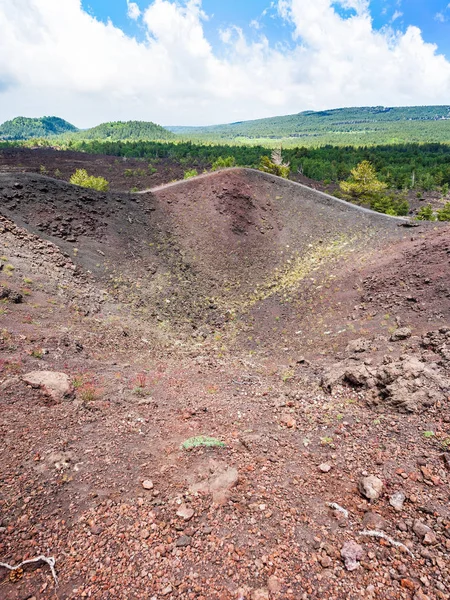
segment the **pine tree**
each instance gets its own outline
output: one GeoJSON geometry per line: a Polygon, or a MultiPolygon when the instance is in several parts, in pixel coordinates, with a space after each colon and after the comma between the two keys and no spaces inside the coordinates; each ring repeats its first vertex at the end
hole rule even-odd
{"type": "Polygon", "coordinates": [[[387,185],[377,179],[375,167],[368,161],[362,161],[355,169],[351,170],[351,175],[349,179],[340,183],[340,188],[346,198],[353,202],[360,204],[370,204],[380,199],[383,193],[387,189],[387,185]]]}

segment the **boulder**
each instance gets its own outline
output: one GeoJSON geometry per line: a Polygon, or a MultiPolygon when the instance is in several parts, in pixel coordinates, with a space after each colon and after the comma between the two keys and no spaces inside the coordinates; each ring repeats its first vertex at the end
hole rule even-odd
{"type": "Polygon", "coordinates": [[[363,477],[359,482],[358,487],[361,494],[365,497],[371,501],[376,500],[380,497],[383,489],[383,484],[382,480],[377,477],[373,475],[369,475],[371,476],[363,477]]]}
{"type": "Polygon", "coordinates": [[[73,396],[74,389],[68,376],[64,373],[49,371],[34,371],[22,376],[22,378],[25,383],[36,389],[40,389],[48,396],[57,401],[73,396]]]}
{"type": "Polygon", "coordinates": [[[350,541],[345,543],[341,550],[341,555],[344,561],[345,566],[348,571],[356,570],[359,566],[359,561],[363,558],[364,552],[362,546],[353,541],[350,541]]]}

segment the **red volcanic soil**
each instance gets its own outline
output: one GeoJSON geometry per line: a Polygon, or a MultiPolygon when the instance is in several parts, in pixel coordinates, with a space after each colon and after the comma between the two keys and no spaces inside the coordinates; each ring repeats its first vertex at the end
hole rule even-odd
{"type": "Polygon", "coordinates": [[[163,158],[156,158],[149,160],[101,155],[94,155],[81,152],[69,151],[59,151],[55,149],[47,148],[29,149],[21,148],[0,149],[0,172],[33,172],[63,180],[68,182],[76,169],[86,169],[90,175],[104,177],[109,183],[112,190],[127,192],[135,188],[140,190],[152,187],[178,179],[182,179],[186,168],[195,168],[200,172],[208,166],[200,161],[192,161],[188,167],[184,167],[178,162],[163,158]]]}
{"type": "Polygon", "coordinates": [[[450,592],[450,347],[449,226],[405,227],[403,221],[367,212],[261,173],[236,169],[138,195],[119,193],[99,194],[34,174],[0,174],[0,561],[12,565],[42,555],[55,557],[59,585],[57,589],[45,563],[10,572],[0,566],[0,597],[10,600],[63,598],[248,600],[447,599],[450,592]],[[65,397],[57,398],[27,382],[32,371],[64,372],[70,383],[65,397]],[[184,441],[199,435],[214,437],[225,445],[184,449],[184,441]],[[366,477],[377,487],[371,499],[366,477]]]}

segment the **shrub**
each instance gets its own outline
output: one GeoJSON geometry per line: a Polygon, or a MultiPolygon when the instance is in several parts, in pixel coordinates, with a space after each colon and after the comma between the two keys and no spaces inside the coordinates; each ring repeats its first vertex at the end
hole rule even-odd
{"type": "Polygon", "coordinates": [[[340,188],[343,193],[345,198],[352,202],[360,204],[367,204],[371,206],[375,202],[383,201],[382,194],[388,188],[386,184],[378,180],[375,168],[370,162],[365,160],[358,164],[357,167],[351,170],[351,175],[349,179],[340,183],[340,188]]]}
{"type": "Polygon", "coordinates": [[[425,221],[434,221],[436,220],[436,216],[434,214],[433,209],[431,204],[429,204],[422,207],[421,207],[416,216],[417,221],[418,220],[425,221]]]}
{"type": "Polygon", "coordinates": [[[232,156],[224,157],[220,156],[212,165],[212,170],[215,171],[224,168],[231,168],[235,166],[236,165],[236,161],[234,157],[232,156]]]}
{"type": "Polygon", "coordinates": [[[279,165],[272,161],[270,159],[268,156],[262,156],[260,162],[259,170],[268,173],[288,179],[290,173],[290,169],[289,165],[279,165]]]}
{"type": "Polygon", "coordinates": [[[384,196],[373,200],[370,204],[370,208],[375,211],[393,216],[406,216],[408,213],[410,208],[409,204],[406,199],[402,198],[398,198],[390,196],[384,196]]]}
{"type": "Polygon", "coordinates": [[[105,192],[109,190],[109,184],[107,180],[102,177],[89,176],[85,169],[79,169],[71,176],[70,181],[73,185],[94,189],[100,191],[105,192]]]}
{"type": "Polygon", "coordinates": [[[196,169],[193,169],[185,171],[184,175],[184,179],[187,179],[192,178],[198,176],[198,173],[196,169]]]}
{"type": "Polygon", "coordinates": [[[442,209],[438,210],[437,213],[437,220],[440,221],[450,221],[450,202],[447,202],[442,209]]]}
{"type": "Polygon", "coordinates": [[[197,447],[225,447],[225,443],[215,438],[208,436],[204,436],[200,435],[200,436],[193,437],[188,439],[182,443],[181,448],[187,450],[197,447]]]}

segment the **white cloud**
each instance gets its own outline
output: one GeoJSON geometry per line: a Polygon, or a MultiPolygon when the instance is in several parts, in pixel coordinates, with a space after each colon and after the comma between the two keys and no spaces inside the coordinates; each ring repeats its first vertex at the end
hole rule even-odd
{"type": "Polygon", "coordinates": [[[332,0],[279,0],[276,5],[280,14],[291,27],[294,43],[272,46],[260,32],[254,32],[251,42],[239,28],[231,27],[221,32],[222,46],[220,53],[211,46],[204,32],[205,14],[200,0],[153,0],[140,15],[147,34],[146,40],[140,43],[109,23],[101,23],[81,9],[81,0],[0,0],[0,121],[21,114],[29,116],[56,114],[84,127],[112,119],[147,119],[166,124],[206,124],[293,113],[301,110],[363,105],[446,104],[450,95],[450,62],[437,53],[436,45],[425,43],[418,28],[410,26],[404,33],[391,29],[380,31],[374,30],[367,0],[341,0],[341,6],[356,10],[352,17],[344,19],[334,10],[332,0]]]}
{"type": "Polygon", "coordinates": [[[140,17],[141,13],[139,6],[134,2],[129,2],[131,1],[127,0],[128,10],[128,17],[134,20],[136,20],[140,17]]]}
{"type": "Polygon", "coordinates": [[[443,23],[446,21],[446,17],[445,16],[442,12],[437,12],[439,13],[436,13],[434,18],[435,18],[436,21],[443,23]]]}
{"type": "Polygon", "coordinates": [[[391,19],[391,23],[392,23],[396,20],[402,17],[403,16],[403,12],[396,10],[393,15],[391,19]]]}

